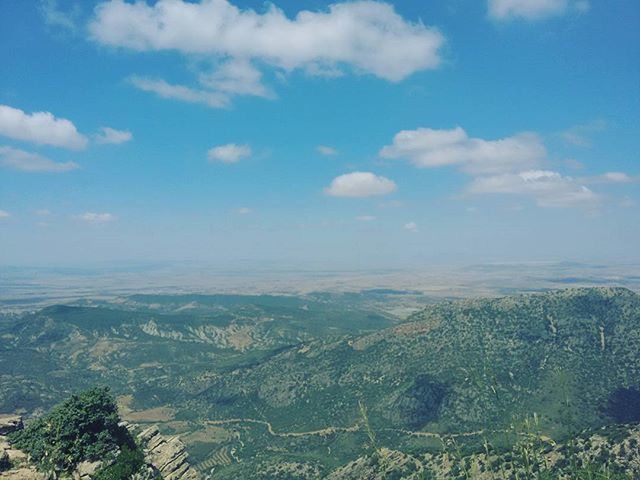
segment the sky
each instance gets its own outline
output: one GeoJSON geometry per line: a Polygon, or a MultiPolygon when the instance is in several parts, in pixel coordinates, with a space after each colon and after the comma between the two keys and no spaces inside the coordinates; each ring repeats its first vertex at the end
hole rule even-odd
{"type": "Polygon", "coordinates": [[[85,265],[108,262],[197,262],[230,268],[240,264],[283,268],[348,269],[400,268],[441,264],[566,261],[640,262],[640,3],[632,0],[446,0],[378,2],[362,1],[277,0],[273,3],[239,0],[40,1],[2,0],[0,12],[0,265],[85,265]]]}

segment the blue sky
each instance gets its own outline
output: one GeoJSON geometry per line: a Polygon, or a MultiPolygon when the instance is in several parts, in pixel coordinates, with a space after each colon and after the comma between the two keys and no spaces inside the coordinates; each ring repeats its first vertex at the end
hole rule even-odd
{"type": "Polygon", "coordinates": [[[640,3],[630,0],[451,0],[379,2],[260,1],[36,1],[4,0],[0,6],[0,264],[86,264],[108,261],[199,261],[232,267],[237,261],[296,268],[367,268],[506,261],[640,261],[640,222],[640,164],[640,3]]]}

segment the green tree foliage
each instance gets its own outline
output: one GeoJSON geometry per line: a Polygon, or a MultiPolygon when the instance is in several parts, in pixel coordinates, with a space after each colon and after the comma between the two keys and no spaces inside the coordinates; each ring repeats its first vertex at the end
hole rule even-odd
{"type": "Polygon", "coordinates": [[[127,446],[124,446],[114,463],[98,471],[93,479],[98,480],[119,480],[130,479],[144,464],[144,456],[140,449],[132,449],[127,446]]]}
{"type": "Polygon", "coordinates": [[[72,397],[55,407],[46,415],[33,422],[24,429],[11,435],[10,440],[14,446],[28,453],[35,464],[41,469],[47,471],[71,471],[79,462],[86,461],[107,460],[116,456],[120,450],[126,447],[130,450],[137,450],[135,443],[125,428],[118,425],[119,419],[116,404],[108,388],[95,387],[72,397]]]}
{"type": "Polygon", "coordinates": [[[10,469],[11,465],[8,455],[4,452],[0,452],[0,472],[6,471],[6,470],[10,469]]]}

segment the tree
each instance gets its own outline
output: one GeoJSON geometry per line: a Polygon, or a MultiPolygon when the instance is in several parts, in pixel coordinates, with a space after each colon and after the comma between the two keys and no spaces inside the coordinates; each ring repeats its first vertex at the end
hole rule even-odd
{"type": "Polygon", "coordinates": [[[70,398],[52,409],[51,412],[35,421],[22,430],[10,434],[10,441],[16,447],[28,453],[35,464],[41,469],[47,471],[71,471],[79,462],[113,459],[124,446],[133,451],[138,448],[125,427],[118,426],[119,418],[115,401],[107,387],[95,387],[70,398]]]}

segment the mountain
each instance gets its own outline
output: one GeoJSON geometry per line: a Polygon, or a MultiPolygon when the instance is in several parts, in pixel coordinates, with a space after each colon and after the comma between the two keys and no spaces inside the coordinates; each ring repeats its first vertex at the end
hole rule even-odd
{"type": "Polygon", "coordinates": [[[640,296],[626,289],[597,288],[560,291],[546,294],[446,302],[429,307],[411,317],[408,322],[370,334],[331,341],[312,342],[283,352],[256,366],[237,369],[220,378],[197,398],[213,417],[218,412],[233,416],[257,409],[284,429],[308,429],[322,427],[329,420],[347,426],[359,419],[358,398],[364,401],[374,424],[417,430],[425,428],[444,433],[464,432],[487,427],[504,427],[520,412],[537,412],[546,428],[553,432],[560,430],[561,420],[568,416],[580,426],[602,424],[614,413],[607,410],[608,401],[618,388],[638,386],[640,366],[640,296]]]}
{"type": "MultiPolygon", "coordinates": [[[[6,316],[0,320],[0,411],[34,413],[77,389],[107,383],[119,397],[123,418],[143,424],[157,424],[164,434],[181,435],[196,469],[212,479],[255,478],[354,478],[369,467],[372,479],[387,467],[398,470],[388,478],[425,478],[452,475],[444,466],[459,463],[456,473],[465,472],[470,461],[487,471],[519,458],[529,439],[538,458],[562,456],[554,449],[600,434],[617,446],[629,439],[624,450],[632,453],[640,412],[640,295],[623,288],[598,287],[561,290],[534,294],[428,303],[402,321],[388,312],[416,302],[393,292],[358,295],[315,294],[308,297],[136,296],[109,303],[95,301],[80,305],[49,307],[36,312],[6,316]]],[[[609,465],[596,454],[600,466],[609,465]]]]}
{"type": "Polygon", "coordinates": [[[302,342],[320,338],[338,338],[347,334],[372,331],[394,324],[398,319],[382,309],[368,296],[315,295],[309,297],[218,295],[134,295],[110,302],[88,301],[72,305],[53,305],[33,312],[0,315],[0,411],[46,409],[76,391],[88,388],[97,383],[107,383],[116,392],[135,395],[138,408],[157,406],[159,401],[169,398],[174,403],[205,387],[209,377],[243,365],[253,364],[302,342]]]}
{"type": "MultiPolygon", "coordinates": [[[[498,444],[509,445],[513,429],[535,416],[539,433],[560,440],[580,430],[625,421],[640,422],[640,407],[630,413],[628,406],[640,398],[640,296],[628,290],[615,288],[569,289],[543,294],[447,302],[430,306],[399,325],[378,332],[331,341],[312,342],[281,353],[259,365],[235,370],[217,380],[193,401],[192,409],[204,412],[207,418],[265,417],[274,431],[307,432],[328,427],[347,429],[361,424],[360,402],[367,407],[368,418],[380,444],[409,452],[440,448],[446,436],[456,435],[468,444],[479,446],[483,435],[498,444]],[[621,406],[616,397],[630,397],[621,406]]],[[[341,445],[340,455],[353,455],[355,439],[349,446],[341,445]]]]}

